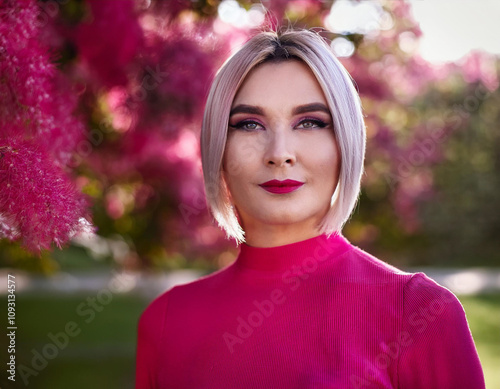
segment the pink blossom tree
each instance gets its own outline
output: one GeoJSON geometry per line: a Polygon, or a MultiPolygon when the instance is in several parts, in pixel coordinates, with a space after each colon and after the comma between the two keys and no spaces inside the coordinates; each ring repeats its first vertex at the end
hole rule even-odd
{"type": "Polygon", "coordinates": [[[368,33],[331,31],[335,20],[327,20],[333,1],[309,0],[292,1],[264,0],[261,5],[251,0],[240,0],[236,6],[242,16],[268,9],[261,22],[234,25],[218,16],[221,1],[194,1],[90,0],[48,4],[31,0],[14,1],[0,0],[0,236],[15,241],[22,240],[24,247],[35,252],[68,242],[75,234],[88,227],[91,212],[97,235],[107,239],[121,238],[129,249],[114,257],[124,266],[131,268],[167,264],[182,266],[198,259],[216,258],[219,264],[232,257],[226,252],[234,247],[212,221],[206,206],[201,175],[198,139],[205,96],[214,73],[232,49],[265,24],[275,28],[289,23],[304,28],[315,27],[336,44],[351,45],[352,53],[338,55],[352,75],[363,100],[368,136],[368,149],[361,205],[344,231],[356,244],[395,248],[386,242],[415,237],[423,231],[419,207],[435,195],[434,168],[445,160],[446,140],[454,133],[468,125],[471,115],[438,114],[450,111],[455,98],[449,94],[430,107],[425,102],[453,87],[459,93],[470,84],[489,94],[498,87],[496,60],[484,53],[473,53],[463,63],[437,68],[422,60],[408,42],[417,42],[421,32],[412,17],[410,5],[402,1],[386,2],[380,9],[388,26],[368,33]]]}
{"type": "Polygon", "coordinates": [[[15,240],[22,240],[22,244],[31,251],[38,252],[42,249],[50,249],[52,242],[59,247],[87,226],[88,208],[87,201],[73,182],[68,164],[77,143],[84,135],[83,123],[73,114],[77,101],[66,80],[57,70],[51,61],[48,49],[39,40],[38,6],[30,0],[14,1],[2,0],[0,4],[0,179],[0,237],[15,240]]]}

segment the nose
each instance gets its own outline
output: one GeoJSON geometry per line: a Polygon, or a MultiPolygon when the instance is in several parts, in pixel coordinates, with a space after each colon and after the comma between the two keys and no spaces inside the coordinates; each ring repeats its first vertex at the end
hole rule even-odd
{"type": "Polygon", "coordinates": [[[269,137],[265,155],[265,163],[269,166],[273,166],[280,167],[288,165],[293,166],[296,161],[296,156],[294,151],[292,142],[290,138],[292,134],[289,134],[285,131],[277,131],[272,133],[269,137]]]}

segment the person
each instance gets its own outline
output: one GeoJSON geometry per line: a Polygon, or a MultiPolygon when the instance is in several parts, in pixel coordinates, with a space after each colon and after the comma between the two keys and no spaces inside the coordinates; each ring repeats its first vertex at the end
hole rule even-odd
{"type": "Polygon", "coordinates": [[[484,388],[483,372],[462,305],[455,296],[422,273],[406,273],[376,258],[350,243],[341,232],[357,201],[362,173],[365,148],[365,128],[360,100],[349,74],[333,54],[327,41],[318,33],[308,30],[290,30],[283,32],[259,32],[225,62],[215,77],[207,100],[201,134],[202,163],[207,201],[215,220],[240,246],[236,262],[193,282],[175,286],[158,297],[145,309],[139,320],[136,362],[136,389],[265,388],[380,388],[431,389],[484,388]]]}

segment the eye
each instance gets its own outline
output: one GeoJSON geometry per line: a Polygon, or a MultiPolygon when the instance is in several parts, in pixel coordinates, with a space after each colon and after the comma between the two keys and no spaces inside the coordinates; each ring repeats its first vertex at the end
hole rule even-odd
{"type": "Polygon", "coordinates": [[[322,128],[326,127],[327,125],[328,124],[323,121],[318,119],[304,119],[298,123],[297,128],[303,129],[322,128]]]}
{"type": "Polygon", "coordinates": [[[246,120],[245,120],[239,122],[234,125],[229,125],[230,127],[234,129],[238,129],[246,131],[254,131],[260,129],[264,127],[259,123],[254,121],[246,120]]]}

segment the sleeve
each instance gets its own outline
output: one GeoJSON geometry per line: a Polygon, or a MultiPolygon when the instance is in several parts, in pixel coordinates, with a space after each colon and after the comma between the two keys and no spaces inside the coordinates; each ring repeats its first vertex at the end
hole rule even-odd
{"type": "Polygon", "coordinates": [[[405,286],[400,339],[404,339],[399,359],[398,372],[399,388],[404,389],[485,389],[483,372],[474,342],[469,328],[464,309],[455,295],[447,289],[439,285],[422,273],[416,273],[409,280],[405,286]]]}
{"type": "Polygon", "coordinates": [[[136,364],[136,376],[135,389],[152,389],[157,388],[157,382],[156,377],[159,364],[159,354],[158,350],[163,331],[168,299],[168,291],[153,300],[150,304],[143,312],[138,322],[137,333],[136,364]]]}

